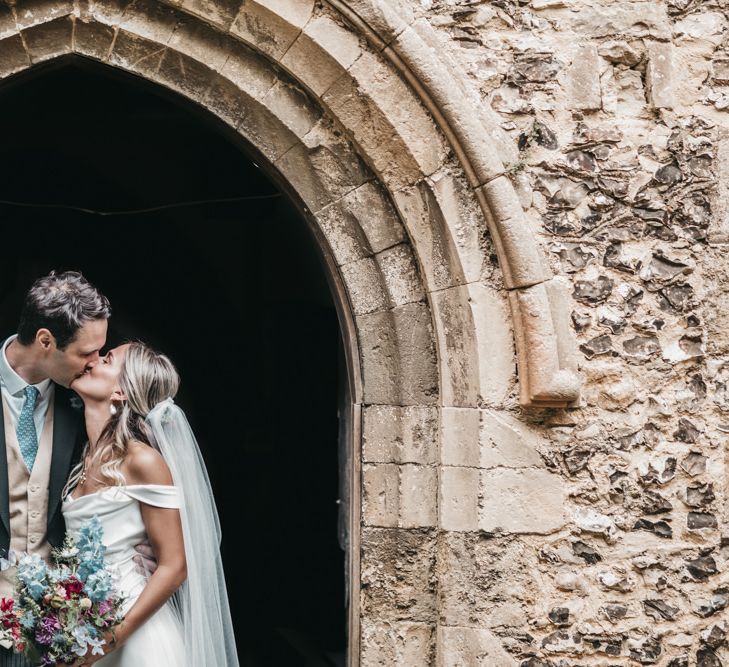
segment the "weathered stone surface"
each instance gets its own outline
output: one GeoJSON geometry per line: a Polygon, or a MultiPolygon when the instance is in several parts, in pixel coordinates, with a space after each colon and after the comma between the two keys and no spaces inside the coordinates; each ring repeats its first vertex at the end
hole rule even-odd
{"type": "Polygon", "coordinates": [[[449,467],[441,467],[439,504],[440,510],[440,528],[451,531],[476,531],[479,527],[479,516],[480,472],[477,468],[449,467]]]}
{"type": "Polygon", "coordinates": [[[482,495],[479,528],[488,532],[527,533],[549,533],[557,530],[564,525],[563,506],[563,489],[561,477],[544,470],[528,468],[515,470],[498,468],[484,471],[481,476],[482,495]]]}
{"type": "Polygon", "coordinates": [[[449,667],[453,665],[467,665],[475,667],[516,667],[518,663],[503,648],[499,639],[486,629],[440,626],[438,632],[441,659],[437,664],[441,667],[449,667]]]}
{"type": "Polygon", "coordinates": [[[580,47],[575,50],[569,72],[571,91],[571,98],[576,109],[592,111],[601,109],[602,101],[600,78],[600,61],[596,46],[591,43],[580,47]]]}
{"type": "Polygon", "coordinates": [[[280,58],[287,51],[311,16],[315,0],[251,0],[243,3],[238,15],[231,24],[230,32],[274,58],[280,58]]]}
{"type": "Polygon", "coordinates": [[[669,43],[655,42],[648,45],[648,61],[646,75],[646,81],[648,92],[648,100],[654,109],[670,109],[674,107],[673,73],[674,69],[673,56],[673,45],[669,43]]]}
{"type": "Polygon", "coordinates": [[[30,60],[21,37],[18,35],[5,38],[0,41],[0,76],[3,78],[28,67],[30,60]]]}
{"type": "Polygon", "coordinates": [[[28,53],[33,64],[39,63],[54,57],[71,52],[72,46],[73,23],[71,19],[67,17],[56,19],[47,23],[39,23],[23,30],[22,34],[28,53]]]}
{"type": "Polygon", "coordinates": [[[366,402],[399,405],[435,404],[438,396],[437,368],[429,314],[424,304],[408,304],[388,311],[360,316],[357,320],[363,361],[363,370],[366,402]]]}
{"type": "Polygon", "coordinates": [[[435,464],[436,460],[439,434],[439,423],[437,411],[434,407],[413,406],[409,407],[374,405],[365,407],[363,413],[363,462],[435,464]]]}
{"type": "Polygon", "coordinates": [[[362,608],[365,615],[387,622],[402,621],[430,624],[435,623],[436,605],[436,544],[434,530],[409,530],[382,528],[364,528],[361,537],[363,565],[362,570],[362,608]]]}
{"type": "Polygon", "coordinates": [[[366,667],[374,667],[386,664],[414,665],[419,664],[433,664],[435,653],[435,628],[429,624],[406,622],[371,622],[365,619],[362,625],[362,637],[361,666],[366,667]]]}

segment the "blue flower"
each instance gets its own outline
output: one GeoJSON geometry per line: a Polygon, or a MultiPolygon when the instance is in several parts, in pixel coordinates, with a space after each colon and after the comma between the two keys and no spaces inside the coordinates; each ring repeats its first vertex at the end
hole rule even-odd
{"type": "Polygon", "coordinates": [[[18,566],[17,577],[26,588],[29,594],[33,599],[38,600],[46,592],[47,586],[46,578],[47,572],[47,567],[45,563],[38,554],[30,555],[25,554],[21,558],[18,566]]]}
{"type": "Polygon", "coordinates": [[[95,516],[82,527],[79,532],[76,542],[79,564],[78,575],[85,582],[91,575],[104,569],[105,564],[104,559],[106,548],[103,544],[103,529],[97,516],[95,516]]]}
{"type": "Polygon", "coordinates": [[[111,595],[113,588],[113,580],[110,572],[106,571],[97,571],[90,575],[86,581],[86,592],[89,598],[94,602],[100,602],[108,599],[111,595]]]}

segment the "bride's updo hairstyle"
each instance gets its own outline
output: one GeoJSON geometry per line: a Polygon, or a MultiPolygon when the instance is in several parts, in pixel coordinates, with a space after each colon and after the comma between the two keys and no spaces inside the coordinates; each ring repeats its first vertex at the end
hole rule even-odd
{"type": "MultiPolygon", "coordinates": [[[[119,379],[120,389],[127,399],[114,403],[115,412],[101,432],[94,455],[88,460],[88,466],[92,471],[98,465],[98,474],[92,478],[105,486],[123,486],[126,482],[119,469],[127,454],[129,442],[134,440],[153,445],[151,433],[145,423],[145,418],[157,404],[176,395],[180,382],[179,374],[167,355],[156,352],[144,343],[134,341],[128,347],[122,363],[119,379]]],[[[82,463],[72,473],[67,486],[70,490],[75,486],[81,474],[82,463]]],[[[81,460],[83,461],[88,450],[88,443],[81,460]]]]}

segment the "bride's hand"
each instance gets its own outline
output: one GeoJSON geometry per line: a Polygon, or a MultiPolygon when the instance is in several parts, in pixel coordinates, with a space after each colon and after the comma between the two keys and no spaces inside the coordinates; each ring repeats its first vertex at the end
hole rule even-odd
{"type": "MultiPolygon", "coordinates": [[[[70,667],[87,667],[97,662],[114,650],[116,641],[115,643],[114,633],[108,632],[104,634],[105,643],[101,646],[103,653],[92,653],[92,647],[89,647],[86,654],[75,661],[70,667]]],[[[68,663],[58,663],[57,667],[68,667],[68,663]]]]}

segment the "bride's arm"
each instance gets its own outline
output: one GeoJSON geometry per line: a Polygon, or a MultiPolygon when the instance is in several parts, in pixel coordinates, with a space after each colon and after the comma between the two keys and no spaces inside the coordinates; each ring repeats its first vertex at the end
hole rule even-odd
{"type": "MultiPolygon", "coordinates": [[[[184,581],[186,577],[186,563],[183,536],[179,510],[156,507],[142,503],[142,516],[149,539],[158,563],[158,567],[149,579],[138,599],[126,615],[122,623],[116,629],[114,646],[105,645],[106,652],[119,647],[167,601],[184,581]]],[[[132,445],[122,467],[122,472],[129,485],[142,484],[173,485],[170,472],[160,454],[148,446],[136,443],[132,445]]],[[[83,664],[88,665],[102,657],[87,655],[83,664]]]]}

